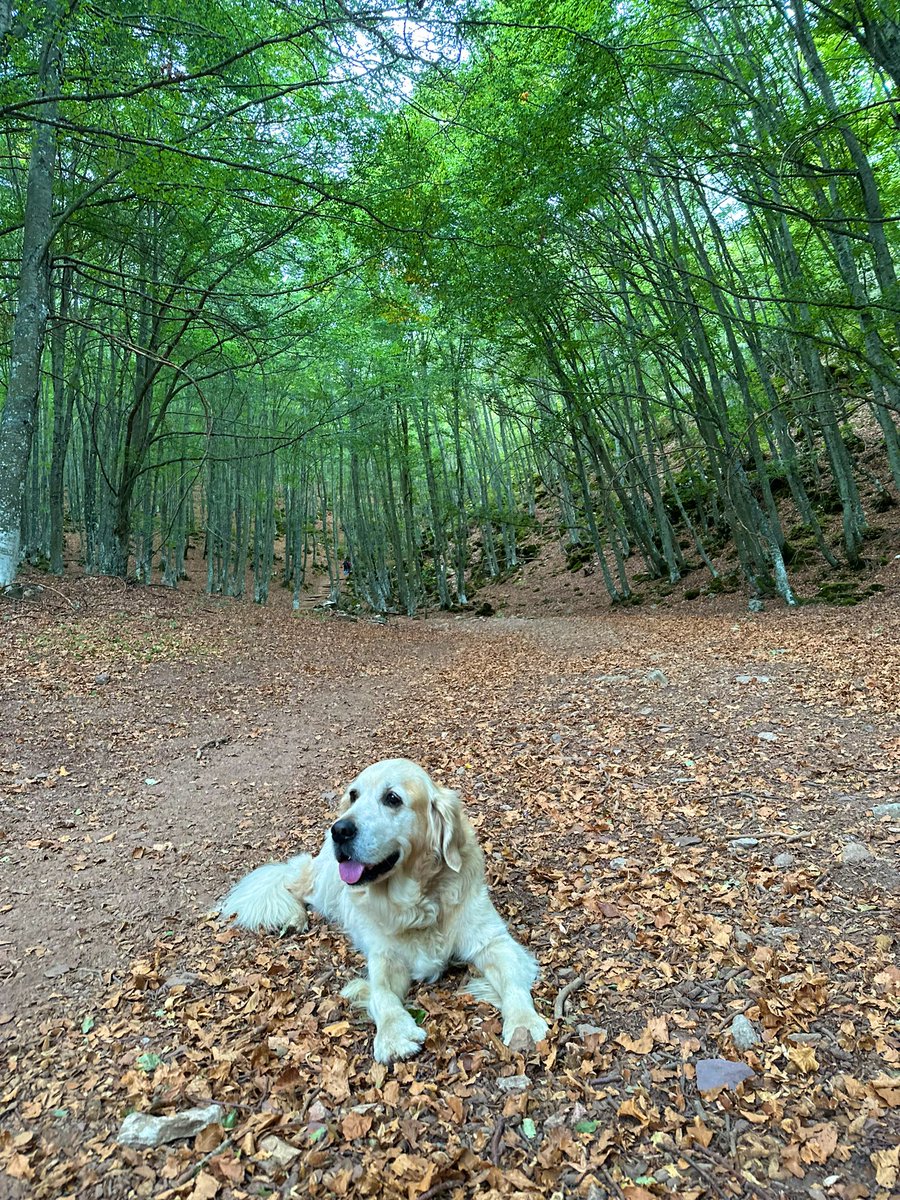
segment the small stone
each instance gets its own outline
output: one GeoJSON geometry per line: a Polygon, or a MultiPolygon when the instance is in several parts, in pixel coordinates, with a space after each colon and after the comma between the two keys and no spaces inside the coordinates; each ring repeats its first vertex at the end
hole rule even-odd
{"type": "Polygon", "coordinates": [[[597,682],[615,684],[629,682],[629,676],[622,674],[605,674],[597,677],[597,682]]]}
{"type": "Polygon", "coordinates": [[[600,1036],[605,1040],[607,1036],[607,1029],[588,1023],[581,1023],[576,1026],[576,1031],[579,1037],[583,1040],[589,1037],[600,1036]]]}
{"type": "Polygon", "coordinates": [[[773,860],[773,864],[776,868],[786,870],[793,866],[795,862],[795,855],[788,850],[777,855],[773,860]]]}
{"type": "Polygon", "coordinates": [[[558,733],[554,733],[550,739],[556,744],[560,744],[562,740],[562,736],[558,733]]]}
{"type": "Polygon", "coordinates": [[[757,613],[765,612],[765,607],[763,601],[757,597],[752,597],[748,603],[748,608],[750,612],[757,613]]]}
{"type": "Polygon", "coordinates": [[[842,848],[841,855],[841,861],[843,865],[857,865],[872,860],[873,856],[863,843],[850,841],[842,848]]]}
{"type": "Polygon", "coordinates": [[[823,1187],[832,1187],[840,1181],[842,1175],[836,1174],[823,1178],[823,1187]]]}
{"type": "Polygon", "coordinates": [[[626,868],[627,864],[627,859],[624,857],[618,856],[609,860],[609,866],[614,870],[620,871],[626,868]]]}
{"type": "Polygon", "coordinates": [[[739,950],[745,950],[749,948],[753,945],[753,938],[745,932],[736,926],[734,929],[734,940],[735,944],[739,950]]]}
{"type": "Polygon", "coordinates": [[[509,1092],[525,1091],[530,1085],[531,1082],[527,1075],[517,1075],[515,1076],[502,1077],[497,1080],[497,1084],[500,1089],[509,1092]]]}
{"type": "Polygon", "coordinates": [[[266,1155],[267,1163],[270,1172],[289,1167],[301,1153],[300,1149],[286,1142],[282,1139],[274,1135],[270,1135],[260,1140],[259,1149],[266,1155]]]}
{"type": "Polygon", "coordinates": [[[746,836],[731,839],[731,845],[736,848],[745,849],[751,849],[759,845],[759,839],[753,837],[746,836]]]}
{"type": "Polygon", "coordinates": [[[165,978],[164,983],[165,988],[170,989],[182,986],[188,987],[198,982],[199,976],[195,973],[186,971],[175,972],[165,978]]]}
{"type": "Polygon", "coordinates": [[[643,706],[639,711],[639,715],[646,716],[652,715],[653,711],[654,711],[652,707],[648,706],[643,706]]]}
{"type": "Polygon", "coordinates": [[[120,1143],[135,1148],[154,1147],[194,1136],[209,1125],[222,1122],[225,1110],[221,1105],[212,1104],[203,1108],[193,1108],[171,1116],[157,1116],[146,1113],[130,1113],[122,1122],[117,1138],[120,1143]]]}
{"type": "Polygon", "coordinates": [[[763,926],[762,931],[764,940],[769,944],[779,947],[783,945],[786,935],[794,936],[796,931],[792,928],[787,926],[776,926],[768,923],[763,926]]]}
{"type": "Polygon", "coordinates": [[[673,844],[679,848],[684,848],[701,844],[701,839],[694,836],[682,836],[676,838],[673,844]]]}
{"type": "Polygon", "coordinates": [[[749,684],[752,680],[753,677],[751,675],[744,674],[736,676],[736,682],[743,685],[749,684]]]}
{"type": "Polygon", "coordinates": [[[740,1052],[745,1052],[761,1043],[761,1039],[756,1029],[746,1016],[739,1014],[733,1020],[730,1027],[730,1033],[736,1049],[740,1052]]]}
{"type": "Polygon", "coordinates": [[[900,818],[900,802],[889,802],[873,806],[872,811],[876,817],[886,816],[900,818]]]}
{"type": "Polygon", "coordinates": [[[95,683],[102,686],[108,683],[110,679],[110,674],[103,672],[96,675],[95,679],[95,683]]]}
{"type": "Polygon", "coordinates": [[[755,1072],[745,1063],[716,1058],[718,1059],[701,1059],[696,1061],[696,1082],[698,1090],[702,1092],[715,1090],[722,1087],[734,1087],[745,1080],[754,1076],[755,1072]]]}
{"type": "Polygon", "coordinates": [[[514,1053],[529,1054],[533,1052],[536,1044],[530,1032],[524,1027],[517,1027],[514,1031],[512,1036],[508,1044],[509,1050],[514,1053]]]}
{"type": "Polygon", "coordinates": [[[644,675],[644,681],[648,683],[655,684],[660,687],[665,687],[669,685],[669,680],[665,672],[658,668],[652,668],[644,675]]]}
{"type": "Polygon", "coordinates": [[[758,740],[769,742],[775,742],[779,739],[776,733],[769,731],[762,731],[757,734],[758,740]]]}
{"type": "Polygon", "coordinates": [[[43,973],[44,977],[48,979],[53,979],[58,978],[72,970],[72,965],[64,962],[56,962],[46,969],[43,973]]]}

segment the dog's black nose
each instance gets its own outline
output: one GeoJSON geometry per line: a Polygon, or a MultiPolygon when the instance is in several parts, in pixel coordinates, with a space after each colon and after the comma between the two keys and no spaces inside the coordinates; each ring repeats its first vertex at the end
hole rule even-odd
{"type": "Polygon", "coordinates": [[[353,840],[357,832],[357,828],[354,820],[350,818],[343,818],[334,823],[331,830],[332,838],[337,845],[343,845],[353,840]]]}

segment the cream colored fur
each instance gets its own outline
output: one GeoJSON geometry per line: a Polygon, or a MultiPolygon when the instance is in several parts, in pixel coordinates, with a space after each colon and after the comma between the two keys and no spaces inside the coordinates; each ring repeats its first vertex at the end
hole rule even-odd
{"type": "Polygon", "coordinates": [[[220,907],[242,927],[280,930],[286,927],[306,928],[308,907],[340,926],[367,961],[367,979],[349,982],[342,994],[367,1010],[377,1026],[373,1053],[378,1061],[388,1062],[418,1054],[426,1035],[405,1008],[404,999],[412,980],[434,982],[452,962],[468,963],[482,975],[468,989],[477,997],[495,1003],[502,1012],[504,1041],[508,1043],[517,1028],[525,1028],[537,1042],[545,1036],[548,1025],[535,1009],[530,991],[538,972],[534,958],[512,938],[490,899],[484,877],[483,856],[457,793],[436,785],[422,768],[405,759],[389,759],[367,768],[349,786],[341,801],[340,814],[351,815],[357,829],[354,857],[368,864],[381,863],[398,853],[398,861],[390,871],[373,882],[350,885],[341,880],[330,830],[317,856],[299,855],[285,863],[262,866],[237,883],[220,907]],[[384,803],[389,792],[402,802],[398,805],[384,803]]]}

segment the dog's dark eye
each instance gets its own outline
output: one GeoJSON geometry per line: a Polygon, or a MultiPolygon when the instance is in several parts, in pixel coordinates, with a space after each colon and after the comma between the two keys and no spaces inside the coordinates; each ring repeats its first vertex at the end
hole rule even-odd
{"type": "Polygon", "coordinates": [[[400,807],[403,803],[401,798],[395,791],[389,790],[383,797],[382,802],[387,806],[394,808],[400,807]]]}
{"type": "Polygon", "coordinates": [[[349,799],[349,803],[352,804],[358,799],[359,793],[357,789],[354,788],[349,791],[348,795],[349,799]]]}

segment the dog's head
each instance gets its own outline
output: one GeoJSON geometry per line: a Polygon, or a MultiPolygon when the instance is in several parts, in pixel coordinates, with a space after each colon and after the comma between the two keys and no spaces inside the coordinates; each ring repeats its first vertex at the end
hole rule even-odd
{"type": "Polygon", "coordinates": [[[387,877],[405,862],[425,853],[458,873],[462,863],[460,848],[462,833],[461,803],[457,792],[436,785],[421,767],[406,759],[389,759],[366,768],[349,786],[341,801],[341,815],[331,828],[333,846],[342,880],[352,886],[365,885],[387,877]]]}

